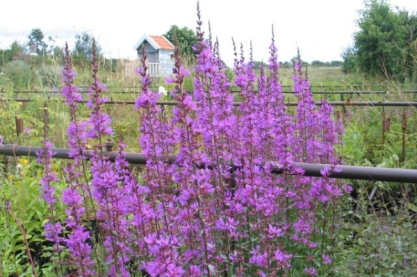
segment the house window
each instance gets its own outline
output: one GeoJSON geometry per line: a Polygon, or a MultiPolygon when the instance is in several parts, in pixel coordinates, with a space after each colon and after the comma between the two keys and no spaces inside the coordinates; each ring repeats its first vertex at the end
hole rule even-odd
{"type": "Polygon", "coordinates": [[[175,57],[174,53],[171,53],[170,56],[171,60],[174,60],[175,58],[175,57]]]}

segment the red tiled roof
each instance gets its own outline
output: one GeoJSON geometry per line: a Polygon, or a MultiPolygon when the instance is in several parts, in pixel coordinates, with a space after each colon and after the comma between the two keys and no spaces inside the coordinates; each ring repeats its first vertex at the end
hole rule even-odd
{"type": "Polygon", "coordinates": [[[150,36],[161,49],[172,50],[174,50],[175,49],[173,45],[163,36],[159,36],[151,35],[150,36]]]}

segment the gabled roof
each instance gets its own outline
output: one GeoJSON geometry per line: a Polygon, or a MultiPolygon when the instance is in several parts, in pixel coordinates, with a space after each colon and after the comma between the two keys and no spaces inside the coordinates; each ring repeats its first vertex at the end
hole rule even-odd
{"type": "Polygon", "coordinates": [[[134,49],[135,50],[137,50],[145,40],[149,43],[151,44],[154,49],[174,50],[175,50],[175,48],[171,42],[170,42],[163,36],[150,35],[144,34],[141,39],[135,44],[134,49]]]}

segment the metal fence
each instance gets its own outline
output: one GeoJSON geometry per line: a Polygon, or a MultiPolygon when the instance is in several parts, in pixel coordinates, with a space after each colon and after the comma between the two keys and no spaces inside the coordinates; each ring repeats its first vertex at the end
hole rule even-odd
{"type": "MultiPolygon", "coordinates": [[[[328,90],[312,90],[311,93],[319,95],[368,95],[376,94],[389,95],[398,91],[386,90],[375,90],[377,91],[369,90],[336,90],[330,89],[328,90]]],[[[18,94],[60,94],[60,90],[14,90],[12,92],[16,98],[18,94]]],[[[128,90],[112,90],[106,91],[106,93],[117,94],[138,94],[141,87],[136,89],[128,90]]],[[[406,94],[417,94],[417,90],[400,90],[398,92],[406,94]]],[[[293,94],[296,93],[292,90],[282,90],[282,93],[287,94],[293,94]]],[[[88,88],[82,88],[78,91],[81,93],[87,93],[89,92],[88,88]]],[[[239,90],[234,89],[229,91],[231,93],[237,94],[242,92],[239,90]]],[[[2,94],[6,94],[6,92],[1,92],[2,94]]],[[[189,93],[193,93],[190,90],[189,93]]]]}
{"type": "MultiPolygon", "coordinates": [[[[417,184],[417,170],[408,169],[386,168],[366,167],[339,165],[335,167],[337,170],[332,172],[330,176],[332,178],[337,178],[363,180],[382,181],[395,182],[412,183],[417,184]]],[[[0,154],[8,156],[30,156],[35,157],[38,151],[43,152],[42,148],[38,147],[14,145],[9,144],[9,145],[0,146],[0,154]]],[[[321,172],[326,167],[331,168],[331,165],[327,164],[314,164],[298,162],[294,162],[289,168],[300,168],[304,170],[304,176],[318,177],[322,177],[321,172]]],[[[126,160],[132,164],[146,164],[147,159],[144,155],[136,153],[128,153],[125,153],[126,160]]],[[[51,150],[56,153],[52,158],[65,159],[72,159],[69,155],[70,149],[58,148],[52,148],[51,150]]],[[[114,161],[118,153],[113,151],[106,151],[102,154],[111,161],[114,161]]],[[[276,165],[272,172],[278,174],[289,173],[282,165],[276,165]]],[[[175,163],[176,156],[160,157],[160,160],[171,163],[175,163]]],[[[86,151],[85,156],[88,160],[92,156],[93,152],[91,151],[86,151]]],[[[205,165],[197,165],[200,167],[205,165]]]]}
{"type": "MultiPolygon", "coordinates": [[[[417,107],[417,102],[411,102],[373,101],[355,101],[347,100],[345,101],[327,101],[327,103],[333,106],[358,106],[381,107],[417,107]]],[[[107,105],[134,105],[136,101],[132,100],[113,100],[111,99],[104,103],[107,105]]],[[[37,101],[35,99],[27,98],[17,98],[12,100],[8,99],[0,99],[0,102],[6,102],[13,101],[25,103],[37,101]]],[[[177,101],[160,101],[155,104],[160,105],[173,106],[177,105],[177,101]]],[[[64,102],[64,100],[51,98],[47,98],[43,100],[44,102],[52,101],[56,102],[57,101],[64,102]]],[[[297,106],[299,102],[283,102],[287,106],[297,106]]],[[[321,101],[316,101],[315,105],[319,106],[323,104],[321,101]]],[[[77,103],[87,103],[89,100],[81,100],[77,103]]],[[[238,102],[234,102],[234,106],[238,106],[242,103],[238,102]]]]}

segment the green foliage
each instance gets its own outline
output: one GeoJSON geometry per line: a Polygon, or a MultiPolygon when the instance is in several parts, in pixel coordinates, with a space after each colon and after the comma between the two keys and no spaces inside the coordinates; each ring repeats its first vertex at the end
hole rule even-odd
{"type": "Polygon", "coordinates": [[[29,63],[28,63],[23,60],[14,60],[10,62],[4,67],[5,75],[6,77],[10,78],[16,87],[32,87],[34,84],[34,79],[33,72],[29,63]]]}
{"type": "Polygon", "coordinates": [[[114,73],[116,73],[117,69],[117,59],[106,59],[105,58],[104,63],[101,68],[106,71],[114,73]]]}
{"type": "MultiPolygon", "coordinates": [[[[92,58],[92,46],[94,38],[93,36],[86,32],[81,33],[83,34],[78,34],[74,37],[76,38],[75,46],[72,52],[72,58],[74,63],[79,64],[89,64],[92,58]]],[[[101,55],[101,46],[99,46],[96,40],[96,52],[100,57],[101,55]]]]}
{"type": "Polygon", "coordinates": [[[0,49],[0,66],[3,66],[14,59],[17,59],[18,57],[23,55],[25,46],[21,45],[16,41],[11,44],[10,49],[8,49],[4,50],[0,49]]]}
{"type": "MultiPolygon", "coordinates": [[[[14,163],[9,160],[6,172],[1,172],[0,196],[0,276],[14,276],[11,274],[17,274],[17,276],[32,276],[32,270],[27,252],[26,243],[27,243],[37,271],[47,272],[49,268],[53,268],[53,263],[49,258],[52,254],[52,247],[46,245],[48,243],[44,237],[43,225],[49,220],[50,212],[45,202],[40,200],[39,181],[41,177],[41,168],[39,164],[26,158],[21,158],[14,163]]],[[[56,219],[64,221],[65,216],[63,206],[62,204],[58,205],[60,217],[56,219]]],[[[55,161],[52,169],[56,171],[60,169],[61,161],[55,161]]],[[[63,188],[63,183],[58,185],[59,190],[63,188]]],[[[54,276],[54,274],[46,275],[47,276],[54,276]]]]}
{"type": "Polygon", "coordinates": [[[357,49],[358,60],[359,66],[363,71],[371,73],[384,73],[384,69],[389,75],[398,72],[398,58],[401,56],[398,49],[394,43],[404,46],[404,34],[401,30],[401,23],[398,14],[392,11],[389,5],[383,1],[371,1],[366,3],[366,9],[360,12],[361,18],[357,23],[362,30],[355,34],[355,45],[357,49]]]}
{"type": "Polygon", "coordinates": [[[170,28],[164,35],[169,41],[173,43],[176,39],[177,40],[181,58],[185,58],[189,61],[194,61],[195,59],[195,55],[193,50],[192,47],[196,44],[197,40],[197,36],[195,32],[191,29],[186,27],[179,28],[177,25],[172,25],[170,28]]]}
{"type": "Polygon", "coordinates": [[[345,63],[344,68],[345,71],[352,71],[356,68],[365,73],[395,77],[400,80],[404,80],[407,76],[404,73],[404,49],[406,49],[407,44],[415,40],[417,24],[416,15],[411,15],[406,11],[402,10],[393,11],[387,1],[383,0],[366,0],[364,9],[358,12],[360,17],[357,21],[360,30],[354,34],[354,47],[346,49],[342,55],[345,63]]]}
{"type": "Polygon", "coordinates": [[[290,69],[294,68],[293,67],[293,66],[292,62],[288,61],[283,62],[279,63],[281,64],[281,68],[290,69]]]}
{"type": "MultiPolygon", "coordinates": [[[[414,276],[417,271],[417,242],[412,219],[413,215],[411,207],[415,206],[404,197],[396,199],[397,206],[393,206],[394,200],[388,201],[391,197],[381,188],[382,182],[366,182],[354,181],[358,196],[346,199],[344,213],[345,222],[338,233],[333,272],[338,276],[414,276]]],[[[401,189],[406,196],[409,189],[406,184],[402,184],[401,189]]]]}
{"type": "Polygon", "coordinates": [[[61,83],[61,79],[59,73],[61,65],[51,58],[44,58],[42,63],[36,60],[41,57],[34,57],[28,56],[28,59],[24,59],[14,60],[6,64],[3,68],[4,74],[4,78],[8,79],[15,89],[36,88],[43,88],[45,87],[49,89],[53,88],[57,88],[61,83]]]}
{"type": "Polygon", "coordinates": [[[312,61],[311,66],[322,67],[338,67],[343,65],[343,62],[341,61],[337,61],[325,62],[317,60],[313,60],[315,61],[312,61]]]}
{"type": "Polygon", "coordinates": [[[352,47],[348,47],[346,48],[345,48],[342,54],[342,57],[344,61],[343,64],[342,68],[344,73],[351,73],[357,71],[358,67],[357,65],[358,63],[357,58],[358,58],[356,54],[355,53],[355,49],[352,47]]]}
{"type": "MultiPolygon", "coordinates": [[[[337,240],[339,249],[336,249],[334,272],[336,276],[414,276],[417,271],[416,254],[417,241],[415,236],[416,218],[416,190],[414,185],[410,184],[351,180],[351,184],[355,189],[355,193],[345,204],[345,222],[341,228],[337,240]]],[[[343,138],[345,144],[339,150],[347,164],[365,166],[387,168],[417,168],[415,156],[417,140],[415,129],[415,108],[356,108],[350,107],[351,114],[345,115],[346,132],[343,138]],[[405,156],[402,162],[402,113],[407,112],[407,128],[405,132],[405,156]],[[382,143],[382,126],[383,116],[388,119],[390,123],[384,133],[385,139],[382,143]]],[[[397,93],[386,96],[388,101],[392,100],[407,99],[407,95],[397,93]]],[[[377,100],[378,95],[371,95],[362,100],[377,100]]]]}
{"type": "Polygon", "coordinates": [[[59,64],[63,64],[64,60],[64,49],[62,48],[57,46],[53,46],[50,50],[51,56],[56,58],[55,59],[59,61],[59,64]]]}
{"type": "Polygon", "coordinates": [[[32,30],[28,37],[29,41],[27,45],[29,48],[29,52],[31,53],[35,53],[41,56],[45,55],[47,51],[48,45],[43,41],[44,37],[43,32],[38,28],[34,29],[32,29],[32,30]]]}
{"type": "Polygon", "coordinates": [[[405,50],[404,51],[404,74],[409,80],[413,82],[417,82],[417,39],[413,40],[415,41],[408,43],[407,41],[407,46],[405,50]]]}

